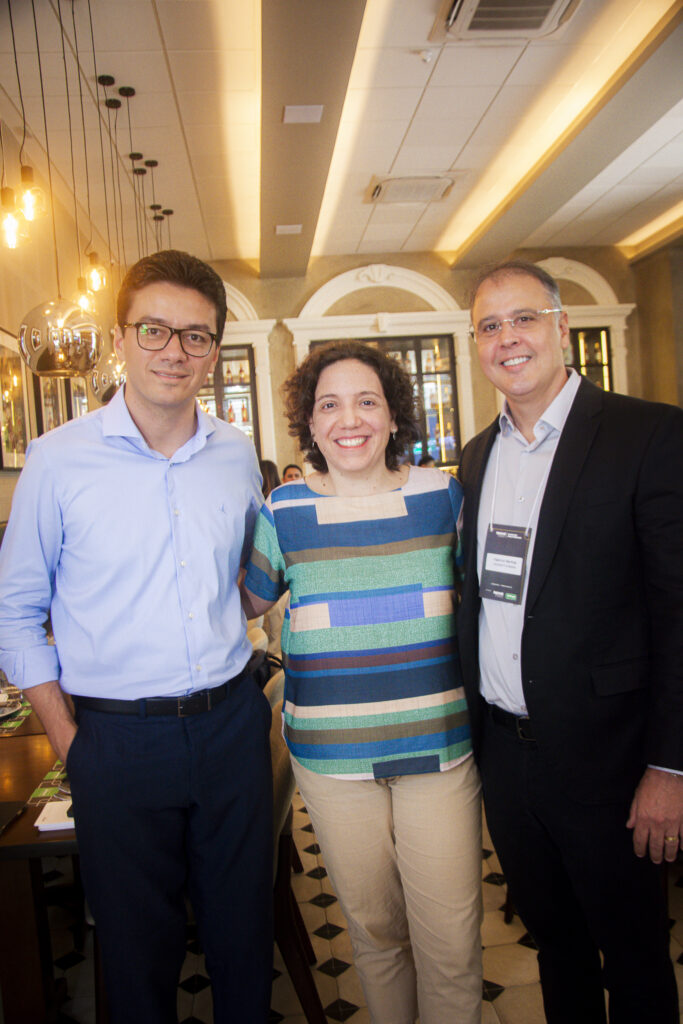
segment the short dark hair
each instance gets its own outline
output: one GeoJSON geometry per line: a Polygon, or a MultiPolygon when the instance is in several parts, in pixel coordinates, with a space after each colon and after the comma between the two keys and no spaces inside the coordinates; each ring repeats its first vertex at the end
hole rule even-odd
{"type": "Polygon", "coordinates": [[[549,273],[537,264],[529,261],[519,260],[507,260],[482,270],[476,280],[471,292],[469,308],[472,309],[478,292],[485,281],[511,275],[528,275],[539,281],[546,291],[552,307],[561,307],[561,301],[558,283],[549,273]]]}
{"type": "Polygon", "coordinates": [[[288,470],[292,468],[297,469],[301,474],[302,472],[301,467],[297,464],[287,464],[283,469],[282,474],[283,478],[286,475],[288,470]]]}
{"type": "Polygon", "coordinates": [[[120,287],[117,299],[117,321],[121,329],[127,319],[128,313],[134,294],[146,286],[155,283],[168,283],[195,290],[204,296],[214,305],[216,312],[217,348],[220,345],[227,315],[227,304],[224,284],[218,274],[205,262],[185,252],[170,249],[160,251],[142,258],[129,268],[120,287]]]}
{"type": "Polygon", "coordinates": [[[397,469],[407,445],[416,441],[420,437],[411,376],[397,360],[382,353],[379,349],[361,342],[348,340],[335,342],[314,348],[283,385],[286,412],[289,422],[289,434],[297,438],[305,459],[319,472],[327,472],[327,464],[325,458],[314,444],[309,424],[313,411],[318,380],[323,370],[338,361],[357,360],[369,366],[378,376],[389,408],[396,425],[396,431],[390,435],[385,455],[386,467],[391,470],[397,469]]]}

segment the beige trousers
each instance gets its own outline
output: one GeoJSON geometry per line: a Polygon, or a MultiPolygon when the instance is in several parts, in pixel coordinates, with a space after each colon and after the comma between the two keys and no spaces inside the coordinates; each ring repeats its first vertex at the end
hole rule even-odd
{"type": "Polygon", "coordinates": [[[313,825],[330,878],[347,920],[354,956],[373,1024],[413,1024],[419,1012],[420,1024],[481,1024],[481,807],[479,775],[471,758],[447,772],[401,776],[386,780],[345,781],[313,773],[292,759],[294,773],[313,825]]]}

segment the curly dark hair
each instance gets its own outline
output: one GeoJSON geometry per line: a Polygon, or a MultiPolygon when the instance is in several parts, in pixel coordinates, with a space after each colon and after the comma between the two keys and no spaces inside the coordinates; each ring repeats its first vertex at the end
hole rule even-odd
{"type": "Polygon", "coordinates": [[[314,444],[310,428],[310,420],[313,412],[317,383],[323,370],[336,362],[344,360],[357,360],[369,366],[378,376],[393,419],[396,424],[396,431],[390,435],[385,455],[386,467],[391,470],[396,470],[408,444],[415,442],[420,436],[412,381],[410,375],[396,359],[386,355],[376,348],[358,341],[338,341],[313,349],[282,386],[286,414],[289,421],[289,434],[297,439],[305,459],[319,472],[324,473],[328,470],[325,458],[314,444]]]}
{"type": "Polygon", "coordinates": [[[185,252],[170,249],[156,252],[139,260],[130,267],[121,285],[117,298],[117,321],[120,327],[126,322],[134,294],[146,286],[155,283],[168,283],[197,291],[212,303],[216,311],[216,321],[217,347],[220,346],[227,315],[227,303],[224,283],[218,274],[205,262],[185,252]]]}

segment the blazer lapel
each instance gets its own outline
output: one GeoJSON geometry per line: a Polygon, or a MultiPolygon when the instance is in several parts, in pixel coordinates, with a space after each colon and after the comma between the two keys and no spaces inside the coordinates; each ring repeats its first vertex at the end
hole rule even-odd
{"type": "Polygon", "coordinates": [[[603,404],[603,394],[600,389],[586,382],[582,381],[560,437],[540,509],[536,539],[532,559],[526,605],[527,609],[531,609],[539,594],[551,565],[559,541],[575,486],[599,425],[603,404]]]}

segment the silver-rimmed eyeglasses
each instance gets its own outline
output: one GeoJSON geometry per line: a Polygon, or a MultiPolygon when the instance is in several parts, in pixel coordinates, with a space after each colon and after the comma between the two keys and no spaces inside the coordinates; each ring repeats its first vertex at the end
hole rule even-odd
{"type": "Polygon", "coordinates": [[[216,339],[217,335],[207,331],[190,328],[181,329],[158,323],[141,321],[123,324],[124,329],[131,327],[136,329],[137,341],[141,348],[148,351],[160,351],[166,347],[174,334],[177,334],[182,349],[187,355],[200,358],[207,355],[216,339]]]}
{"type": "Polygon", "coordinates": [[[481,343],[497,337],[502,330],[503,324],[508,323],[516,331],[524,333],[533,331],[540,323],[540,318],[549,314],[562,312],[562,308],[549,308],[540,310],[530,310],[519,313],[513,317],[485,321],[476,327],[472,326],[468,329],[470,336],[481,343]]]}

